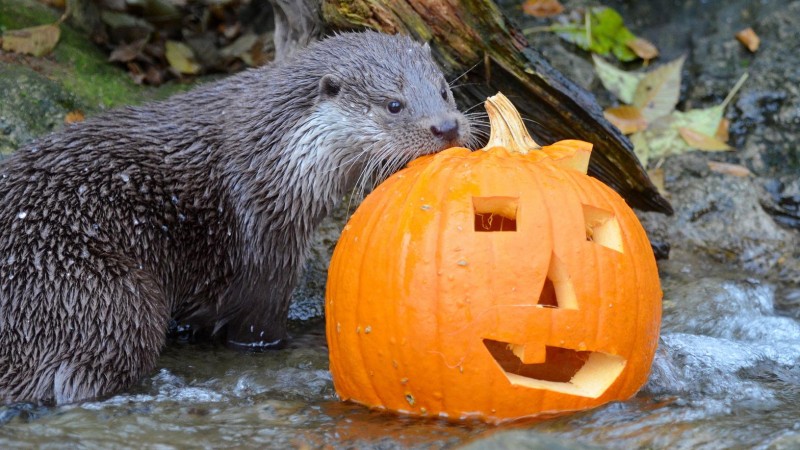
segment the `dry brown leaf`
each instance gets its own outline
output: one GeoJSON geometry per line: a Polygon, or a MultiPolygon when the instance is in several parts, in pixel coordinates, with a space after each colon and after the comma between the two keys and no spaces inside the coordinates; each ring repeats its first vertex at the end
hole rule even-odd
{"type": "Polygon", "coordinates": [[[760,39],[759,37],[752,28],[749,27],[736,33],[736,38],[751,52],[756,52],[759,47],[760,43],[760,39]]]}
{"type": "Polygon", "coordinates": [[[65,115],[64,120],[64,124],[70,124],[85,121],[85,116],[83,112],[79,110],[75,110],[70,112],[65,115]]]}
{"type": "Polygon", "coordinates": [[[707,163],[710,170],[714,172],[740,177],[747,177],[751,175],[749,169],[741,165],[721,162],[712,161],[708,161],[707,163]]]}
{"type": "Polygon", "coordinates": [[[729,140],[729,131],[730,121],[726,118],[722,118],[718,126],[714,136],[721,141],[726,142],[729,140]]]}
{"type": "Polygon", "coordinates": [[[636,55],[645,60],[649,60],[654,58],[659,55],[658,49],[651,42],[647,40],[642,38],[637,37],[625,43],[636,55]]]}
{"type": "Polygon", "coordinates": [[[699,150],[708,151],[725,151],[733,149],[722,141],[713,136],[707,135],[688,127],[678,127],[677,129],[681,136],[687,143],[691,147],[699,150]]]}
{"type": "Polygon", "coordinates": [[[604,110],[604,115],[606,119],[618,128],[624,134],[628,135],[643,130],[647,128],[647,122],[642,115],[640,110],[634,106],[622,105],[604,110]]]}
{"type": "Polygon", "coordinates": [[[524,13],[539,18],[544,18],[554,16],[563,12],[564,8],[558,0],[527,0],[522,6],[524,13]]]}
{"type": "Polygon", "coordinates": [[[657,119],[673,112],[678,102],[680,92],[681,72],[685,57],[682,57],[663,65],[647,73],[637,85],[632,104],[641,110],[642,115],[649,124],[657,119]]]}
{"type": "Polygon", "coordinates": [[[47,54],[52,51],[59,41],[60,35],[60,28],[54,24],[48,24],[39,26],[15,30],[10,30],[3,33],[2,46],[3,50],[17,53],[28,54],[39,57],[47,54]]]}
{"type": "Polygon", "coordinates": [[[134,42],[117,46],[111,53],[109,57],[109,61],[126,62],[126,63],[132,61],[138,57],[141,56],[144,48],[147,43],[147,39],[142,39],[134,42]]]}

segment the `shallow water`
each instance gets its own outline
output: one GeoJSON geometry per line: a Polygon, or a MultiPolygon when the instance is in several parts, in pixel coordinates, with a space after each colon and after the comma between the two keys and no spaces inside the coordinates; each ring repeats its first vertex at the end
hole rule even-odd
{"type": "Polygon", "coordinates": [[[800,448],[800,322],[790,314],[797,292],[767,282],[750,279],[678,256],[660,266],[665,297],[662,337],[649,382],[636,398],[574,415],[542,421],[526,421],[494,427],[478,423],[451,423],[440,420],[417,420],[369,410],[336,400],[328,370],[323,322],[294,329],[294,339],[287,349],[259,354],[245,354],[207,345],[171,345],[163,352],[158,371],[131,392],[102,401],[54,408],[23,406],[0,407],[0,448],[57,448],[79,446],[86,448],[211,448],[224,447],[293,448],[429,448],[452,447],[471,442],[479,448],[516,447],[521,441],[530,448],[546,448],[558,443],[568,448],[590,445],[611,448],[800,448]]]}

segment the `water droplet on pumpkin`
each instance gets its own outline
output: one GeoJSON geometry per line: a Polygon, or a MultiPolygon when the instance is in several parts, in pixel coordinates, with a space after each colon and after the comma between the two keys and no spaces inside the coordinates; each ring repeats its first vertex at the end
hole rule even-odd
{"type": "Polygon", "coordinates": [[[586,346],[585,342],[580,342],[577,347],[577,350],[580,351],[585,351],[587,348],[587,344],[586,346]]]}
{"type": "Polygon", "coordinates": [[[360,334],[361,330],[360,324],[358,327],[357,325],[356,332],[358,334],[360,334]]]}
{"type": "Polygon", "coordinates": [[[426,204],[423,205],[419,208],[424,211],[427,211],[431,209],[431,206],[426,204]]]}
{"type": "Polygon", "coordinates": [[[365,334],[367,334],[371,333],[371,326],[366,326],[364,330],[365,334]]]}
{"type": "Polygon", "coordinates": [[[468,262],[465,260],[459,260],[457,263],[458,265],[463,267],[468,266],[468,262]]]}
{"type": "Polygon", "coordinates": [[[403,385],[407,384],[409,380],[407,377],[405,377],[400,379],[400,383],[403,385]]]}

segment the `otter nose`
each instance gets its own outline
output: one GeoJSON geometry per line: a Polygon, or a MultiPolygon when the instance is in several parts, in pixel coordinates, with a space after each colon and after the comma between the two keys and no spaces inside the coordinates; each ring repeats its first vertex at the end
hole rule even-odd
{"type": "Polygon", "coordinates": [[[446,120],[442,122],[437,125],[433,125],[430,129],[433,135],[446,141],[454,141],[458,138],[459,134],[459,127],[457,121],[452,119],[450,120],[446,120]]]}

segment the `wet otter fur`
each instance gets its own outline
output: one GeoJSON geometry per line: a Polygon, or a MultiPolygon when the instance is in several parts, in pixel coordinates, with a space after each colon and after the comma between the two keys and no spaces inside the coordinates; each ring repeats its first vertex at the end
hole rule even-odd
{"type": "Polygon", "coordinates": [[[387,176],[415,157],[470,140],[469,121],[456,108],[450,88],[432,60],[429,48],[406,38],[368,32],[341,34],[317,43],[279,64],[247,71],[155,104],[116,110],[45,137],[22,148],[0,164],[0,402],[67,403],[109,395],[130,386],[154,368],[170,320],[224,334],[229,346],[244,348],[268,348],[285,340],[288,307],[314,227],[354,185],[387,176]]]}

